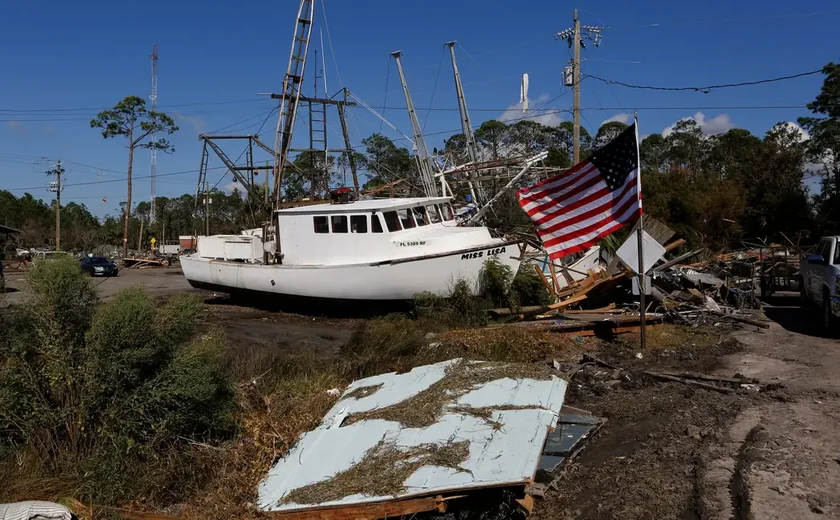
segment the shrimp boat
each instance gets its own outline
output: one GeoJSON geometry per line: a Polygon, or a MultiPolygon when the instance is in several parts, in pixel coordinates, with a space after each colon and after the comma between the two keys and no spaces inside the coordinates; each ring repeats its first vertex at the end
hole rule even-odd
{"type": "Polygon", "coordinates": [[[479,275],[487,259],[494,259],[516,272],[520,263],[519,242],[492,237],[487,227],[458,226],[449,196],[363,200],[340,203],[329,203],[276,210],[271,225],[261,234],[256,230],[238,235],[217,235],[198,238],[197,253],[181,257],[182,272],[193,287],[241,296],[269,296],[345,303],[380,302],[412,299],[416,293],[427,291],[446,297],[456,280],[465,279],[477,290],[479,275]]]}

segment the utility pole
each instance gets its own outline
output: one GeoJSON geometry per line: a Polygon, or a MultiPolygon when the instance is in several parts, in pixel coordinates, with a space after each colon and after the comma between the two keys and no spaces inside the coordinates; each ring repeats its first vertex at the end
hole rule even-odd
{"type": "Polygon", "coordinates": [[[401,51],[391,52],[391,56],[395,58],[408,111],[413,130],[414,149],[424,191],[427,197],[434,197],[438,196],[437,186],[434,179],[434,174],[430,156],[425,141],[408,88],[401,62],[401,51]]]}
{"type": "MultiPolygon", "coordinates": [[[[151,190],[150,197],[150,223],[155,223],[157,218],[156,205],[156,149],[151,147],[150,154],[150,186],[151,190]]],[[[152,89],[149,98],[151,101],[151,111],[156,111],[158,95],[157,90],[158,51],[157,50],[157,44],[154,44],[151,59],[152,89]]]]}
{"type": "Polygon", "coordinates": [[[49,191],[56,193],[56,207],[55,214],[56,220],[55,243],[56,250],[60,250],[60,222],[61,200],[61,193],[62,189],[61,179],[64,172],[63,168],[61,166],[61,160],[59,159],[55,168],[46,172],[50,176],[55,175],[58,180],[50,182],[49,191]]]}
{"type": "Polygon", "coordinates": [[[573,164],[578,164],[580,160],[580,66],[580,49],[585,47],[583,37],[593,41],[597,48],[600,44],[603,27],[595,26],[581,26],[576,8],[573,12],[573,27],[562,31],[556,34],[556,38],[566,40],[571,48],[573,48],[572,73],[573,101],[573,164]]]}
{"type": "Polygon", "coordinates": [[[140,219],[140,228],[138,240],[138,249],[137,247],[138,252],[142,251],[143,234],[144,228],[145,219],[141,216],[140,219]]]}

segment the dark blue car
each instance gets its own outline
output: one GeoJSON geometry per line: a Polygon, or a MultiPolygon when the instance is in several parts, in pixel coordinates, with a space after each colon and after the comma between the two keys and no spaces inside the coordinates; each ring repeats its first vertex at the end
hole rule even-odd
{"type": "Polygon", "coordinates": [[[118,267],[114,262],[103,257],[91,256],[87,256],[81,262],[81,268],[83,272],[91,276],[118,276],[118,267]]]}

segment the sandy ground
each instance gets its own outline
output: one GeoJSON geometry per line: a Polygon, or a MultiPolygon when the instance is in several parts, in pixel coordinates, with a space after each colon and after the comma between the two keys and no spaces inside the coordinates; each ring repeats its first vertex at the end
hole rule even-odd
{"type": "MultiPolygon", "coordinates": [[[[140,285],[146,288],[151,294],[158,295],[172,294],[180,292],[200,292],[191,287],[178,266],[167,268],[143,269],[122,269],[117,277],[111,277],[93,278],[93,282],[102,298],[106,301],[120,290],[131,286],[140,285]]],[[[14,305],[19,304],[25,297],[26,292],[23,272],[16,270],[7,270],[5,273],[7,294],[6,295],[7,304],[14,305]]]]}
{"type": "MultiPolygon", "coordinates": [[[[823,336],[816,318],[798,308],[796,297],[776,299],[759,312],[772,322],[768,330],[720,328],[720,340],[711,348],[701,349],[676,337],[673,348],[644,354],[639,360],[633,342],[611,344],[598,353],[601,358],[628,370],[620,379],[597,367],[581,371],[570,383],[566,403],[591,411],[609,420],[596,438],[592,439],[543,499],[537,501],[533,516],[540,519],[705,519],[716,520],[840,518],[840,341],[823,336]],[[728,377],[740,374],[770,385],[767,391],[724,393],[655,380],[642,374],[643,370],[683,369],[728,377]]],[[[350,336],[357,321],[315,318],[231,305],[224,297],[191,289],[177,267],[165,269],[123,270],[119,277],[96,281],[99,292],[106,301],[122,288],[140,284],[156,295],[193,291],[206,299],[208,323],[224,328],[234,348],[273,353],[291,349],[336,351],[350,336]]],[[[7,272],[6,305],[20,303],[26,294],[20,273],[7,272]]]]}
{"type": "Polygon", "coordinates": [[[632,379],[605,388],[586,380],[573,379],[567,398],[569,404],[590,409],[609,421],[543,500],[538,502],[534,513],[537,518],[635,518],[712,519],[716,520],[840,518],[840,376],[840,342],[822,336],[817,319],[798,308],[796,298],[779,299],[764,307],[763,313],[771,322],[770,330],[742,329],[731,334],[738,342],[724,343],[708,352],[692,352],[690,345],[682,345],[663,358],[661,352],[636,361],[630,348],[602,352],[602,358],[629,369],[632,379]],[[639,369],[677,368],[728,377],[741,374],[770,385],[765,392],[741,391],[729,394],[637,378],[639,369]]]}

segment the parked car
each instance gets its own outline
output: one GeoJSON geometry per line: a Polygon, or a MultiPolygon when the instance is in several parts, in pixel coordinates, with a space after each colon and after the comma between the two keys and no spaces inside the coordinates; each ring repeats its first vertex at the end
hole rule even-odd
{"type": "Polygon", "coordinates": [[[800,262],[800,291],[803,308],[815,306],[821,310],[824,328],[829,332],[834,332],[840,316],[840,271],[840,236],[828,236],[821,239],[816,247],[814,254],[806,256],[804,260],[800,262]]]}
{"type": "Polygon", "coordinates": [[[118,276],[118,267],[114,262],[104,257],[92,256],[88,256],[81,260],[81,268],[83,272],[91,276],[118,276]]]}

